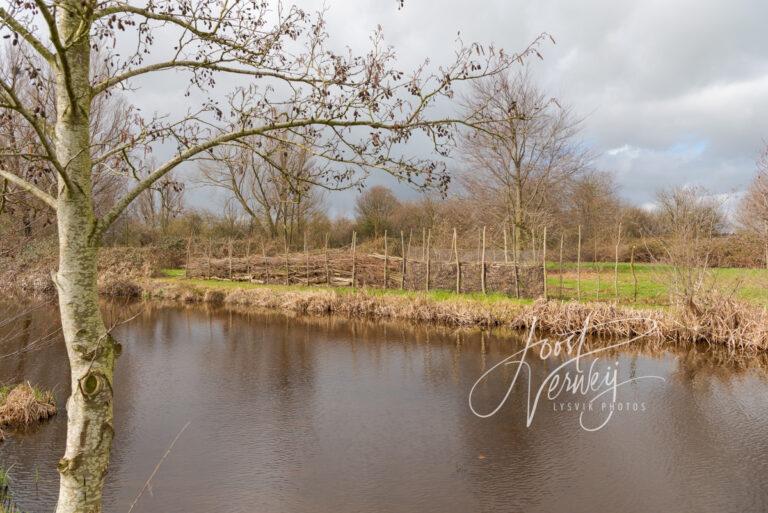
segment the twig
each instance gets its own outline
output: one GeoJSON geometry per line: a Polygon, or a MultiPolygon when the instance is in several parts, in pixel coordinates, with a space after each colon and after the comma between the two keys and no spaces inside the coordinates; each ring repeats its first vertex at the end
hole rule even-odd
{"type": "Polygon", "coordinates": [[[191,421],[188,421],[181,429],[171,443],[147,480],[142,487],[134,500],[128,510],[128,513],[132,511],[145,491],[149,486],[151,481],[164,461],[169,455],[175,444],[186,429],[190,425],[191,421]]]}

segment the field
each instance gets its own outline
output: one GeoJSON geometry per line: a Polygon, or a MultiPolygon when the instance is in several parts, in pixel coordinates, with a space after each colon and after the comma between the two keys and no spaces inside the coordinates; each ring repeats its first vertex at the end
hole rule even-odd
{"type": "MultiPolygon", "coordinates": [[[[618,295],[620,302],[664,306],[669,304],[670,284],[673,280],[673,270],[669,266],[654,264],[635,264],[636,286],[629,263],[618,263],[618,295]],[[635,302],[635,289],[637,293],[635,302]]],[[[761,305],[768,305],[768,270],[762,269],[728,268],[716,268],[708,271],[704,287],[712,288],[738,299],[746,300],[761,305]]],[[[585,262],[581,264],[580,279],[581,299],[589,301],[600,300],[614,300],[616,297],[614,285],[614,264],[585,262]]],[[[563,265],[561,294],[561,277],[558,263],[549,263],[548,268],[548,295],[554,298],[577,299],[577,278],[576,265],[570,262],[563,265]]]]}
{"type": "MultiPolygon", "coordinates": [[[[572,300],[579,299],[578,288],[581,301],[615,301],[617,297],[614,286],[614,264],[582,262],[578,280],[575,263],[563,263],[562,281],[558,263],[549,263],[547,267],[548,298],[572,300]]],[[[656,264],[634,264],[634,277],[629,263],[618,263],[618,298],[620,303],[661,307],[668,306],[670,298],[670,285],[673,281],[673,270],[668,266],[656,264]]],[[[716,268],[706,272],[705,287],[717,290],[727,295],[763,306],[768,306],[768,270],[762,269],[728,268],[716,268]]],[[[429,293],[397,290],[368,289],[368,293],[374,295],[394,295],[408,297],[428,297],[436,301],[466,298],[488,302],[501,302],[508,301],[526,305],[531,300],[519,300],[497,293],[485,295],[479,293],[459,294],[450,291],[434,290],[429,293]]],[[[222,280],[186,279],[183,269],[165,269],[163,273],[164,279],[181,280],[188,284],[205,287],[214,285],[221,288],[258,288],[264,286],[255,283],[233,282],[222,280]]],[[[321,286],[283,285],[272,285],[268,287],[287,291],[316,290],[326,288],[321,286]]],[[[351,287],[333,287],[339,293],[354,292],[351,287]]]]}

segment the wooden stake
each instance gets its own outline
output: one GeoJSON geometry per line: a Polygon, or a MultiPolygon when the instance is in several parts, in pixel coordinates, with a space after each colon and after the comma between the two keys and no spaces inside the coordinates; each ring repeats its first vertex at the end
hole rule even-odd
{"type": "Polygon", "coordinates": [[[207,261],[207,269],[206,278],[209,279],[211,278],[211,261],[212,245],[212,241],[210,237],[208,242],[207,261]]]}
{"type": "Polygon", "coordinates": [[[601,274],[600,276],[601,268],[598,259],[597,242],[597,238],[595,234],[594,251],[594,262],[593,266],[596,270],[596,283],[597,287],[596,296],[596,300],[598,301],[600,300],[601,282],[601,274]]]}
{"type": "Polygon", "coordinates": [[[405,249],[405,243],[404,234],[402,230],[400,231],[401,237],[401,252],[402,260],[400,288],[403,291],[405,283],[406,269],[407,255],[405,249]]]}
{"type": "Polygon", "coordinates": [[[422,227],[422,262],[426,260],[425,252],[426,248],[426,229],[422,227]]]}
{"type": "Polygon", "coordinates": [[[229,280],[232,280],[232,259],[233,243],[231,237],[228,241],[228,274],[229,280]]]}
{"type": "Polygon", "coordinates": [[[507,232],[507,230],[506,223],[503,228],[504,253],[504,259],[505,263],[509,263],[508,253],[507,232]]]}
{"type": "Polygon", "coordinates": [[[386,229],[384,232],[384,289],[388,288],[388,234],[386,229]]]}
{"type": "Polygon", "coordinates": [[[544,226],[543,231],[542,259],[543,275],[543,284],[544,300],[548,299],[547,282],[546,254],[547,246],[547,238],[546,236],[548,227],[544,226]]]}
{"type": "Polygon", "coordinates": [[[638,283],[634,263],[635,245],[632,245],[631,249],[630,262],[630,266],[632,274],[633,280],[633,302],[637,303],[638,287],[638,283]]]}
{"type": "Polygon", "coordinates": [[[263,238],[261,241],[262,252],[263,256],[263,261],[265,272],[265,284],[268,284],[270,276],[266,250],[263,238]]]}
{"type": "Polygon", "coordinates": [[[431,228],[428,232],[426,247],[426,282],[425,284],[427,292],[430,290],[431,256],[430,246],[431,244],[431,228]]]}
{"type": "Polygon", "coordinates": [[[407,254],[406,258],[409,259],[410,259],[411,250],[412,242],[412,234],[413,230],[411,229],[409,232],[409,236],[407,250],[407,254]]]}
{"type": "Polygon", "coordinates": [[[564,292],[563,287],[564,276],[563,273],[564,272],[563,267],[563,258],[564,238],[564,234],[561,230],[560,246],[559,257],[559,275],[560,273],[559,282],[559,297],[562,301],[564,292]]]}
{"type": "Polygon", "coordinates": [[[461,292],[461,270],[458,251],[457,238],[457,232],[455,227],[453,230],[453,247],[455,259],[456,271],[456,292],[457,294],[461,292]]]}
{"type": "Polygon", "coordinates": [[[519,273],[518,264],[518,255],[516,237],[516,232],[517,232],[514,228],[512,232],[513,253],[514,281],[516,298],[520,299],[519,273]]]}
{"type": "Polygon", "coordinates": [[[250,257],[251,247],[251,240],[252,239],[248,238],[246,248],[246,272],[249,281],[252,281],[252,269],[250,257]]]}
{"type": "Polygon", "coordinates": [[[290,282],[289,276],[290,274],[288,254],[288,243],[287,234],[284,238],[284,248],[285,268],[286,274],[285,283],[287,286],[290,282]]]}
{"type": "Polygon", "coordinates": [[[326,284],[329,285],[331,284],[330,275],[329,256],[328,252],[329,240],[329,233],[325,233],[325,246],[324,250],[325,268],[326,284]]]}
{"type": "Polygon", "coordinates": [[[355,288],[356,286],[356,233],[357,232],[353,231],[352,240],[352,287],[355,288]]]}
{"type": "Polygon", "coordinates": [[[619,222],[616,242],[615,251],[615,256],[614,279],[614,288],[615,300],[618,301],[619,299],[618,276],[619,252],[619,248],[621,237],[621,222],[619,222]]]}
{"type": "Polygon", "coordinates": [[[308,287],[310,283],[310,276],[309,278],[310,270],[309,257],[306,230],[303,235],[303,242],[305,254],[306,274],[305,280],[308,287]]]}
{"type": "Polygon", "coordinates": [[[188,238],[186,256],[185,277],[189,279],[189,271],[191,259],[191,238],[188,238]]]}
{"type": "Polygon", "coordinates": [[[581,301],[581,290],[580,277],[581,255],[581,224],[578,227],[578,233],[577,256],[577,299],[581,301]]]}
{"type": "Polygon", "coordinates": [[[486,287],[485,257],[486,233],[486,228],[487,227],[483,226],[482,233],[482,240],[481,249],[482,247],[481,256],[481,276],[480,274],[481,282],[481,289],[483,294],[487,294],[486,287]]]}

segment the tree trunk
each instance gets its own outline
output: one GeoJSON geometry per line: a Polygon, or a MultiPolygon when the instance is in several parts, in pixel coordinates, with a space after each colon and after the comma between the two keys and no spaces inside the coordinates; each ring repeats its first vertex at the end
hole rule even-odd
{"type": "MultiPolygon", "coordinates": [[[[58,18],[58,28],[63,41],[73,41],[65,50],[69,66],[70,82],[66,81],[60,65],[57,69],[56,84],[57,103],[56,148],[59,161],[65,163],[69,184],[60,178],[57,210],[59,245],[59,268],[54,277],[58,293],[62,329],[70,365],[71,379],[71,394],[67,402],[67,437],[64,457],[59,461],[60,486],[56,513],[101,512],[102,488],[108,465],[113,433],[112,386],[114,363],[120,347],[107,332],[99,309],[97,283],[97,255],[99,242],[95,234],[95,218],[92,199],[91,164],[89,126],[90,104],[89,72],[90,44],[78,15],[67,15],[63,9],[58,18]]],[[[81,4],[72,1],[67,8],[77,13],[81,4]]]]}

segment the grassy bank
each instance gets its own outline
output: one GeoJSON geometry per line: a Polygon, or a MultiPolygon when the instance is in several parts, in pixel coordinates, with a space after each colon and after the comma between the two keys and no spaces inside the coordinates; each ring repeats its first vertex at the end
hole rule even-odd
{"type": "Polygon", "coordinates": [[[632,336],[645,334],[652,339],[674,343],[704,343],[722,345],[735,349],[768,349],[768,315],[764,308],[731,299],[715,299],[703,303],[695,314],[687,310],[650,304],[624,305],[602,302],[520,300],[502,295],[460,294],[444,291],[416,292],[412,291],[271,285],[213,280],[185,279],[182,271],[168,271],[164,277],[150,280],[143,289],[147,298],[193,303],[197,302],[272,309],[307,314],[390,319],[455,326],[503,326],[515,329],[528,329],[535,323],[541,329],[560,334],[578,331],[589,318],[591,334],[610,336],[632,336]]]}
{"type": "MultiPolygon", "coordinates": [[[[35,387],[26,382],[21,384],[0,386],[0,429],[4,428],[16,429],[28,427],[47,419],[57,412],[52,392],[35,387]]],[[[0,440],[4,439],[4,433],[0,430],[0,440]]]]}

